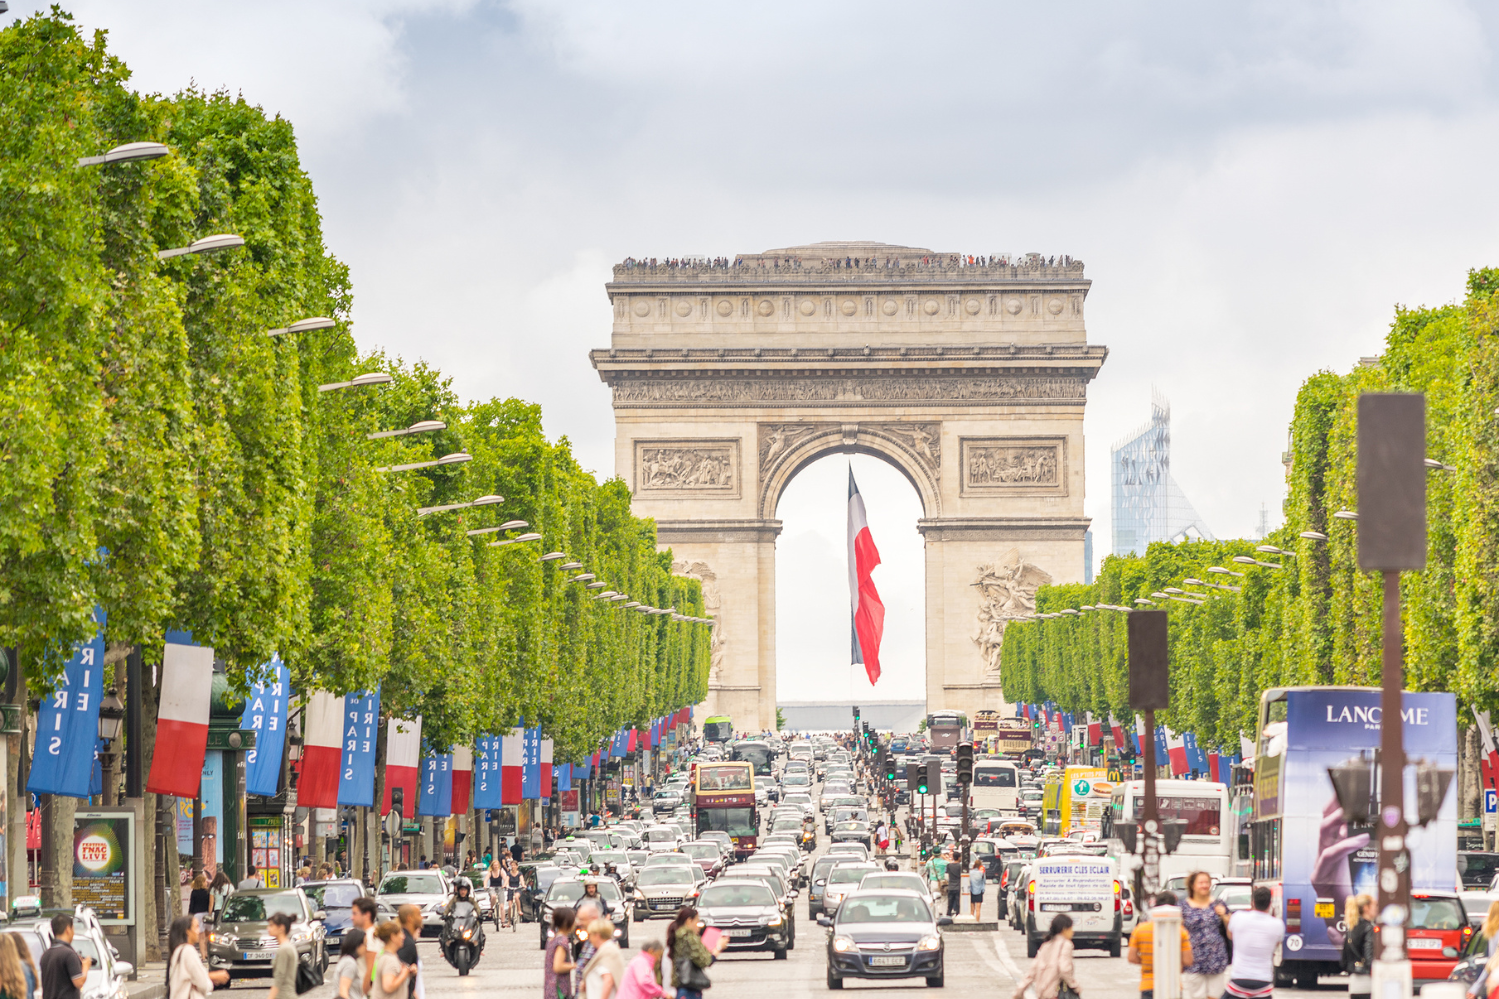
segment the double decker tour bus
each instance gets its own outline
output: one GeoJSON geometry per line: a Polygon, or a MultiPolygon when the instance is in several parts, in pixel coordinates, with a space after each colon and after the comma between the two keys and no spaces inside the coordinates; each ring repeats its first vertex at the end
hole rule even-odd
{"type": "Polygon", "coordinates": [[[927,733],[930,749],[935,752],[950,754],[960,742],[971,740],[972,734],[967,717],[964,713],[956,711],[938,711],[927,714],[927,733]]]}
{"type": "MultiPolygon", "coordinates": [[[[1381,689],[1368,687],[1310,686],[1268,689],[1261,694],[1254,762],[1254,804],[1247,837],[1236,836],[1238,857],[1251,867],[1254,883],[1272,889],[1272,914],[1284,920],[1286,933],[1277,979],[1295,979],[1299,988],[1314,988],[1319,974],[1337,974],[1347,928],[1343,920],[1344,902],[1350,894],[1377,891],[1378,847],[1372,827],[1345,822],[1327,768],[1370,756],[1379,748],[1382,728],[1381,689]]],[[[1423,758],[1441,767],[1456,768],[1458,734],[1454,693],[1403,692],[1401,716],[1405,752],[1411,763],[1423,758]]],[[[1424,827],[1413,826],[1407,834],[1413,893],[1455,891],[1457,856],[1456,781],[1439,807],[1436,820],[1424,827]]],[[[1437,905],[1413,907],[1409,929],[1448,928],[1427,925],[1421,920],[1440,916],[1437,905]]]]}
{"type": "Polygon", "coordinates": [[[699,762],[695,768],[692,795],[693,822],[696,835],[700,836],[707,831],[727,833],[733,842],[736,859],[742,861],[757,848],[758,818],[754,789],[754,769],[751,763],[744,761],[699,762]]]}
{"type": "Polygon", "coordinates": [[[751,763],[755,777],[771,778],[776,754],[769,743],[763,740],[741,740],[730,746],[729,757],[731,761],[751,763]]]}

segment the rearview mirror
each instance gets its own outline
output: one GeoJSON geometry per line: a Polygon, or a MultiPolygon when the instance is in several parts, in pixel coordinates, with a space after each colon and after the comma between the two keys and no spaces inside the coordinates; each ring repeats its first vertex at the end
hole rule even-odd
{"type": "Polygon", "coordinates": [[[322,909],[319,909],[313,913],[313,919],[317,921],[324,921],[327,919],[327,915],[326,911],[322,909]]]}
{"type": "Polygon", "coordinates": [[[832,920],[825,914],[819,914],[816,920],[818,925],[825,927],[832,927],[832,920]]]}

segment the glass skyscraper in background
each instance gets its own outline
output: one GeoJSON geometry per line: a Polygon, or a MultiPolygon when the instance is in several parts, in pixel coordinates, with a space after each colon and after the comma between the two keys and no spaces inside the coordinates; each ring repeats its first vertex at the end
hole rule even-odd
{"type": "Polygon", "coordinates": [[[1111,455],[1113,555],[1142,554],[1151,541],[1176,541],[1199,538],[1214,539],[1212,534],[1170,475],[1170,403],[1158,394],[1153,394],[1151,421],[1114,445],[1111,455]]]}

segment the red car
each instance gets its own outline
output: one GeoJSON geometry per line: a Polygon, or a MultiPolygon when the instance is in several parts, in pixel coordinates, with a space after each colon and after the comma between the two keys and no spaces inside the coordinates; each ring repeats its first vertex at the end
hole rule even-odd
{"type": "Polygon", "coordinates": [[[1447,980],[1474,930],[1457,895],[1451,893],[1415,892],[1412,896],[1411,920],[1407,938],[1407,947],[1412,966],[1413,979],[1418,982],[1447,980]]]}

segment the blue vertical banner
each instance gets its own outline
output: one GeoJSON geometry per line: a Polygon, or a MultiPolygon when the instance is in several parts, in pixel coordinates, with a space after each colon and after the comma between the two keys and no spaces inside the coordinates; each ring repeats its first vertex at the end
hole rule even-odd
{"type": "Polygon", "coordinates": [[[1162,766],[1167,764],[1169,757],[1165,725],[1158,725],[1154,733],[1155,747],[1155,762],[1157,766],[1162,766]]]}
{"type": "Polygon", "coordinates": [[[451,774],[453,755],[450,753],[423,757],[422,761],[417,815],[447,818],[451,814],[452,796],[452,779],[451,774]]]}
{"type": "Polygon", "coordinates": [[[557,790],[559,794],[572,790],[572,772],[573,768],[572,764],[561,764],[556,766],[557,786],[557,790]]]}
{"type": "Polygon", "coordinates": [[[1214,778],[1208,772],[1207,758],[1205,753],[1200,747],[1197,737],[1194,732],[1185,732],[1183,738],[1189,770],[1195,770],[1199,778],[1211,780],[1214,778]]]}
{"type": "Polygon", "coordinates": [[[543,790],[541,786],[541,728],[537,727],[523,729],[522,798],[526,800],[537,800],[543,797],[543,790]]]}
{"type": "Polygon", "coordinates": [[[380,707],[380,692],[378,688],[373,692],[359,692],[345,695],[342,723],[341,760],[337,802],[342,805],[371,807],[374,803],[374,783],[377,739],[380,707]]]}
{"type": "Polygon", "coordinates": [[[245,755],[246,789],[249,794],[271,797],[277,794],[284,746],[288,709],[291,693],[289,685],[289,670],[277,654],[269,663],[269,679],[252,684],[240,722],[240,728],[255,731],[255,747],[245,755]]]}
{"type": "Polygon", "coordinates": [[[99,707],[103,684],[106,612],[97,606],[93,616],[98,629],[92,638],[77,645],[57,680],[54,692],[43,696],[38,712],[34,750],[27,787],[28,792],[57,794],[80,798],[89,798],[98,736],[99,707]]]}
{"type": "Polygon", "coordinates": [[[476,809],[502,808],[501,757],[501,738],[497,736],[487,736],[478,738],[475,751],[472,798],[472,806],[476,809]]]}
{"type": "Polygon", "coordinates": [[[590,778],[592,756],[586,756],[581,763],[574,764],[574,775],[580,780],[585,780],[590,778]]]}

